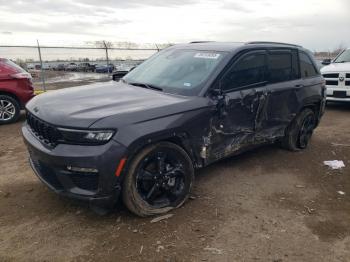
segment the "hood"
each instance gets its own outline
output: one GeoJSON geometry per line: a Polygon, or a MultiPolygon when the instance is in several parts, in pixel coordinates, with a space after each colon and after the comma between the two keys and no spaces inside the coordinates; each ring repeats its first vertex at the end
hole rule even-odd
{"type": "Polygon", "coordinates": [[[118,82],[112,81],[107,83],[103,83],[51,91],[37,96],[28,103],[26,107],[29,111],[39,118],[49,123],[59,126],[66,127],[87,128],[99,120],[109,117],[114,120],[110,122],[110,127],[116,127],[130,123],[135,122],[145,121],[166,115],[173,114],[196,108],[201,104],[204,106],[208,99],[197,97],[186,97],[168,94],[161,92],[144,88],[133,86],[118,82]],[[193,101],[200,101],[199,104],[193,101]]]}
{"type": "Polygon", "coordinates": [[[333,63],[329,65],[322,68],[321,69],[321,73],[333,73],[346,72],[350,72],[350,62],[346,62],[348,63],[333,63]]]}

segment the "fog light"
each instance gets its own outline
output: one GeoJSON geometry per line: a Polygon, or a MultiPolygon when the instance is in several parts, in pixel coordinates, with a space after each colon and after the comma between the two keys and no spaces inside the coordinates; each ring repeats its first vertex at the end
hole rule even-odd
{"type": "Polygon", "coordinates": [[[88,173],[98,173],[98,169],[92,168],[79,167],[67,166],[67,170],[68,170],[72,172],[88,173]]]}

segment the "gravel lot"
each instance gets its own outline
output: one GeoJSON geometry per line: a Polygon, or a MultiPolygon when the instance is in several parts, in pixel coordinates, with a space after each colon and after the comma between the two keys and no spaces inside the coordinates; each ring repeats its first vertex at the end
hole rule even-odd
{"type": "Polygon", "coordinates": [[[350,261],[350,105],[332,105],[327,107],[327,111],[320,126],[316,129],[311,145],[307,150],[295,153],[284,151],[275,146],[266,146],[240,156],[227,159],[197,172],[193,195],[184,207],[172,212],[173,217],[151,224],[151,218],[137,218],[121,207],[111,215],[102,217],[95,214],[80,204],[57,196],[40,183],[30,168],[27,160],[28,156],[21,137],[20,128],[24,120],[23,116],[19,123],[0,127],[0,261],[276,261],[350,261]],[[332,171],[323,165],[323,160],[344,160],[346,167],[339,171],[332,171]],[[346,195],[341,195],[336,191],[343,191],[346,195]]]}

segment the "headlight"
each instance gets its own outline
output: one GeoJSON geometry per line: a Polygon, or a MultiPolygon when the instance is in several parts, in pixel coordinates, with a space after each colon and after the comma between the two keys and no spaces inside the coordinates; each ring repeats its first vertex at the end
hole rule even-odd
{"type": "Polygon", "coordinates": [[[108,142],[113,136],[116,132],[113,130],[78,130],[70,129],[58,128],[62,136],[63,140],[62,142],[77,144],[94,144],[92,145],[100,144],[104,144],[108,142]]]}

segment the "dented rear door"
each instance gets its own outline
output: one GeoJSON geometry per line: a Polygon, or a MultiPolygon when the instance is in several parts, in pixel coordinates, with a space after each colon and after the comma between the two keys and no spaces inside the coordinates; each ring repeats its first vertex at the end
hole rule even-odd
{"type": "Polygon", "coordinates": [[[257,130],[257,137],[266,140],[272,141],[284,135],[285,128],[286,128],[295,116],[298,111],[300,106],[300,102],[298,98],[298,91],[302,85],[302,81],[300,78],[298,56],[297,50],[289,49],[277,49],[268,51],[267,61],[268,67],[267,73],[266,98],[261,106],[261,112],[258,120],[257,120],[259,127],[257,130]]]}

